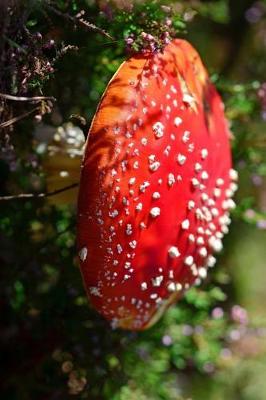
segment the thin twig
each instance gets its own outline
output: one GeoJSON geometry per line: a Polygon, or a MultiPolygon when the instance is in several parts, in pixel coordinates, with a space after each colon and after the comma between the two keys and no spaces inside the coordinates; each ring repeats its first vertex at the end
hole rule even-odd
{"type": "Polygon", "coordinates": [[[56,99],[54,97],[50,96],[39,96],[31,97],[15,96],[7,94],[1,93],[0,92],[0,97],[4,98],[8,100],[19,101],[30,101],[28,102],[35,101],[42,101],[47,100],[56,101],[56,99]]]}
{"type": "Polygon", "coordinates": [[[74,17],[66,13],[64,13],[52,6],[47,4],[47,8],[48,8],[55,13],[55,14],[68,20],[83,27],[84,28],[95,31],[112,40],[114,40],[114,38],[108,33],[104,30],[89,22],[81,18],[74,17]]]}
{"type": "Polygon", "coordinates": [[[5,128],[24,118],[25,118],[33,113],[38,110],[39,110],[39,107],[35,107],[35,108],[25,113],[11,119],[0,124],[0,128],[5,128]]]}
{"type": "Polygon", "coordinates": [[[61,193],[74,188],[77,187],[78,187],[79,184],[78,183],[74,183],[70,185],[64,187],[50,192],[42,193],[23,193],[16,195],[14,195],[0,196],[0,202],[3,201],[7,201],[19,199],[22,200],[32,199],[45,198],[53,196],[61,193]]]}

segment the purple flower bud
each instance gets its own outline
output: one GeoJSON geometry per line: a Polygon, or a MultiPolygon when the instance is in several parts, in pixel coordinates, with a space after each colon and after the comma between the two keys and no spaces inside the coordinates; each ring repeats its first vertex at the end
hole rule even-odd
{"type": "Polygon", "coordinates": [[[9,167],[10,171],[14,172],[15,171],[17,170],[18,166],[18,165],[17,161],[13,160],[15,161],[11,161],[9,164],[9,167]]]}
{"type": "Polygon", "coordinates": [[[150,43],[149,46],[151,51],[154,52],[155,52],[156,48],[156,47],[154,43],[150,43]]]}
{"type": "Polygon", "coordinates": [[[202,335],[204,331],[204,330],[203,326],[199,325],[197,325],[196,327],[195,325],[194,332],[194,333],[198,335],[202,335]]]}
{"type": "Polygon", "coordinates": [[[149,34],[146,35],[146,40],[150,41],[154,41],[155,39],[153,35],[149,34]]]}
{"type": "Polygon", "coordinates": [[[247,10],[245,16],[248,22],[252,24],[253,24],[259,21],[262,17],[264,13],[264,11],[259,2],[256,2],[252,7],[247,10]]]}
{"type": "Polygon", "coordinates": [[[125,40],[127,45],[131,45],[134,41],[131,37],[127,37],[125,40]]]}
{"type": "Polygon", "coordinates": [[[208,362],[204,364],[203,368],[205,372],[210,374],[210,373],[214,372],[215,367],[214,367],[213,363],[208,362]]]}
{"type": "Polygon", "coordinates": [[[255,211],[252,209],[247,209],[245,212],[245,217],[249,219],[253,219],[256,215],[255,211]]]}
{"type": "Polygon", "coordinates": [[[224,312],[222,308],[221,307],[217,307],[213,309],[212,312],[212,317],[215,319],[220,319],[224,316],[224,312]]]}
{"type": "Polygon", "coordinates": [[[237,341],[241,338],[241,334],[239,330],[238,329],[234,329],[230,331],[229,336],[230,340],[233,341],[237,341]]]}
{"type": "Polygon", "coordinates": [[[246,325],[248,322],[248,314],[246,310],[242,307],[238,305],[234,305],[231,310],[231,317],[233,321],[242,325],[246,325]]]}
{"type": "Polygon", "coordinates": [[[193,333],[193,327],[191,325],[185,324],[184,324],[182,328],[182,334],[185,336],[191,336],[193,333]]]}
{"type": "Polygon", "coordinates": [[[253,175],[252,178],[251,178],[254,185],[255,186],[261,186],[261,185],[263,181],[262,177],[258,175],[253,175]]]}
{"type": "Polygon", "coordinates": [[[164,44],[166,44],[166,45],[170,43],[172,41],[168,38],[164,38],[164,44]]]}
{"type": "Polygon", "coordinates": [[[162,337],[162,341],[163,345],[168,346],[170,346],[173,342],[172,337],[169,335],[165,335],[162,337]]]}
{"type": "Polygon", "coordinates": [[[220,356],[225,359],[228,359],[232,357],[232,351],[228,348],[223,348],[220,353],[220,356]]]}
{"type": "Polygon", "coordinates": [[[266,228],[266,220],[264,219],[260,220],[257,222],[257,227],[258,229],[262,229],[265,230],[266,228]]]}

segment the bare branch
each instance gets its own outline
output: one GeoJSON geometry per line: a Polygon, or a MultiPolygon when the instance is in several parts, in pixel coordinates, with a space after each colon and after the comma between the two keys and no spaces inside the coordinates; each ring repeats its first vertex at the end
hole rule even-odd
{"type": "Polygon", "coordinates": [[[81,18],[74,17],[66,13],[64,13],[52,6],[47,4],[47,8],[48,8],[57,15],[66,19],[70,21],[76,25],[80,25],[81,27],[89,29],[99,33],[104,36],[112,40],[114,40],[114,38],[108,33],[102,29],[91,23],[81,18]]]}
{"type": "Polygon", "coordinates": [[[55,101],[57,100],[53,97],[51,96],[46,97],[46,96],[25,97],[21,96],[15,96],[7,94],[1,93],[0,92],[0,97],[4,98],[8,100],[19,101],[30,101],[28,102],[35,101],[44,101],[46,100],[55,101]]]}
{"type": "Polygon", "coordinates": [[[11,119],[0,124],[0,128],[5,128],[11,125],[12,125],[18,121],[23,119],[30,115],[36,111],[39,110],[39,107],[35,107],[35,108],[25,113],[11,119]]]}
{"type": "Polygon", "coordinates": [[[35,199],[44,198],[50,197],[61,193],[74,188],[78,187],[79,183],[74,183],[70,185],[64,187],[50,192],[44,193],[23,193],[16,195],[14,195],[0,196],[0,202],[3,201],[9,201],[18,199],[21,200],[35,199]]]}

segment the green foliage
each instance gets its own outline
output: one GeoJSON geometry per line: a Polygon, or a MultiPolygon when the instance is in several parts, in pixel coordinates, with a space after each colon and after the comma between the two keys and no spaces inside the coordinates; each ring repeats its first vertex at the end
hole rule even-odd
{"type": "Polygon", "coordinates": [[[122,44],[124,47],[124,40],[128,45],[129,50],[134,52],[143,51],[143,49],[162,49],[165,44],[164,40],[166,32],[171,37],[175,37],[178,33],[183,32],[186,26],[180,14],[174,11],[173,8],[155,0],[151,1],[141,2],[134,7],[134,13],[130,12],[131,7],[127,10],[121,10],[116,12],[113,18],[112,23],[108,28],[112,33],[115,38],[120,37],[124,38],[122,44]],[[150,42],[142,34],[147,33],[152,36],[152,48],[150,42]],[[129,39],[133,41],[129,43],[129,39]]]}
{"type": "Polygon", "coordinates": [[[199,5],[199,12],[200,12],[202,16],[209,18],[216,22],[225,24],[229,22],[230,18],[229,11],[228,1],[220,0],[219,1],[211,2],[213,1],[206,2],[199,5]]]}

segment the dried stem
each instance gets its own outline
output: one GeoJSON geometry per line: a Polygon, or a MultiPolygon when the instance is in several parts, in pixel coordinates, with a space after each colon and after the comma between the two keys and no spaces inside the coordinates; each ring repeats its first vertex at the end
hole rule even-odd
{"type": "Polygon", "coordinates": [[[80,25],[80,26],[89,30],[92,30],[99,33],[104,36],[112,40],[114,40],[114,38],[108,33],[102,29],[91,23],[82,18],[78,18],[70,15],[66,13],[63,13],[54,7],[50,5],[47,4],[46,6],[53,12],[57,15],[61,17],[70,21],[76,25],[80,25]]]}
{"type": "Polygon", "coordinates": [[[12,118],[7,121],[4,122],[0,124],[0,128],[5,128],[11,125],[12,125],[18,121],[23,119],[30,115],[36,111],[39,110],[39,107],[35,107],[35,108],[27,112],[22,114],[19,116],[12,118]]]}
{"type": "Polygon", "coordinates": [[[18,199],[21,200],[34,199],[45,198],[53,196],[61,193],[74,188],[78,187],[79,184],[78,183],[74,183],[70,185],[64,187],[50,192],[44,193],[23,193],[16,195],[14,195],[0,196],[0,202],[3,201],[9,201],[18,199]]]}
{"type": "Polygon", "coordinates": [[[29,102],[33,101],[33,102],[37,101],[37,102],[46,100],[55,101],[57,100],[54,97],[50,96],[41,96],[29,97],[15,96],[7,94],[1,93],[0,92],[0,97],[4,98],[8,100],[19,101],[29,101],[29,102]]]}

